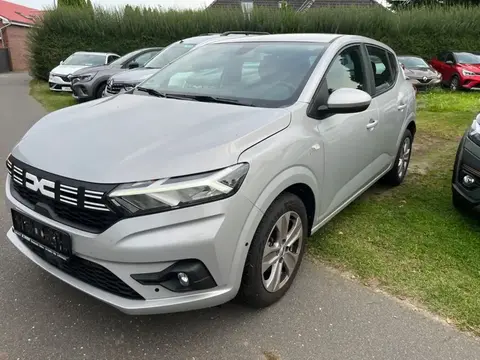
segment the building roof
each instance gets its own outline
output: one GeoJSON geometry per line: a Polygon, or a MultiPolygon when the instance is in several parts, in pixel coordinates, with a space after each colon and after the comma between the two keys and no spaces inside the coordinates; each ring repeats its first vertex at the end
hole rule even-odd
{"type": "MultiPolygon", "coordinates": [[[[373,0],[286,0],[287,4],[297,11],[304,11],[310,8],[318,8],[328,6],[372,6],[379,5],[379,1],[373,0]]],[[[265,6],[278,8],[281,0],[216,0],[208,7],[240,7],[242,3],[249,2],[256,6],[265,6]]]]}
{"type": "Polygon", "coordinates": [[[4,24],[9,22],[14,25],[27,26],[31,26],[35,23],[35,19],[42,14],[42,11],[35,9],[16,4],[8,1],[0,0],[0,20],[3,20],[4,24]]]}

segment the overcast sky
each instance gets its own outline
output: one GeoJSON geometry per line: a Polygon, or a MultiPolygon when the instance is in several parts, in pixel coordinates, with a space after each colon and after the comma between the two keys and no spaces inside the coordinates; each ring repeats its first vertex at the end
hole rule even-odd
{"type": "MultiPolygon", "coordinates": [[[[93,3],[98,5],[115,7],[116,6],[121,6],[127,4],[136,5],[155,6],[159,5],[168,8],[172,7],[179,8],[198,8],[207,6],[207,5],[214,0],[92,0],[93,3]]],[[[41,9],[47,6],[52,6],[55,0],[8,0],[11,2],[17,3],[26,6],[34,8],[41,9]]]]}

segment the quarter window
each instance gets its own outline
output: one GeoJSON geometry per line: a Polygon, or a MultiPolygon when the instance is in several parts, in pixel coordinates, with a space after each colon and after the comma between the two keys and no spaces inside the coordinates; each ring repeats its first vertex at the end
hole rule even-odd
{"type": "Polygon", "coordinates": [[[386,50],[376,47],[367,45],[367,49],[374,77],[376,90],[377,93],[386,90],[394,84],[395,77],[390,67],[387,52],[386,50]]]}
{"type": "Polygon", "coordinates": [[[330,94],[336,90],[343,88],[349,88],[362,90],[366,90],[365,81],[365,75],[362,64],[362,58],[361,51],[359,46],[353,46],[344,50],[334,58],[325,77],[328,89],[330,94]]]}

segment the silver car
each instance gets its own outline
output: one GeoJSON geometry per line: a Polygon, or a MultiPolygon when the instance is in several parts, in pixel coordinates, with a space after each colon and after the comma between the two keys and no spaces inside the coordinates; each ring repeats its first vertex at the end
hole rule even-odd
{"type": "Polygon", "coordinates": [[[392,185],[400,185],[407,172],[415,130],[415,91],[402,74],[394,51],[386,45],[365,37],[334,34],[281,34],[227,39],[194,49],[140,84],[133,92],[96,100],[51,113],[36,123],[13,149],[7,160],[6,198],[14,221],[7,237],[22,253],[45,270],[76,288],[129,314],[146,314],[184,311],[223,304],[237,296],[252,307],[265,307],[279,300],[292,284],[303,258],[307,239],[361,194],[380,179],[392,185]]]}

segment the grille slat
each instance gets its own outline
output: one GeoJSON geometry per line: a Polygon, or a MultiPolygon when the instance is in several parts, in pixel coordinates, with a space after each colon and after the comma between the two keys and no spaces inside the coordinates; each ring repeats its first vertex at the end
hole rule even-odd
{"type": "Polygon", "coordinates": [[[50,264],[73,277],[90,285],[116,295],[125,298],[136,300],[145,300],[144,298],[120,279],[107,269],[100,265],[82,258],[73,255],[68,261],[56,261],[53,259],[46,256],[44,251],[34,245],[24,241],[23,243],[29,247],[37,255],[50,264]]]}
{"type": "MultiPolygon", "coordinates": [[[[11,187],[13,196],[19,201],[33,210],[38,212],[38,206],[42,207],[42,216],[46,213],[54,220],[72,227],[95,233],[99,233],[104,231],[122,218],[121,214],[118,214],[109,208],[104,197],[104,194],[114,188],[116,185],[105,185],[86,183],[64,178],[35,169],[16,160],[10,157],[10,166],[7,161],[7,167],[12,176],[11,187]],[[55,184],[54,188],[46,188],[50,192],[52,197],[46,196],[39,191],[26,187],[23,179],[27,173],[39,179],[45,179],[51,181],[55,184]],[[87,185],[92,190],[86,190],[87,185]],[[45,211],[46,207],[50,211],[45,211]]],[[[35,183],[29,180],[29,187],[32,187],[35,183]]]]}

